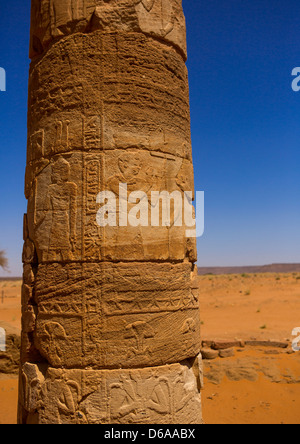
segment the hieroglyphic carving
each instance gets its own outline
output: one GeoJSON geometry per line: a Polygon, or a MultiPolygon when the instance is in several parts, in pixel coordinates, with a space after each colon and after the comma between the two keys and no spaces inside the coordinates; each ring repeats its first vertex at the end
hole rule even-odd
{"type": "Polygon", "coordinates": [[[89,365],[99,369],[105,366],[135,367],[139,365],[162,365],[165,359],[170,362],[183,359],[187,356],[192,356],[196,353],[198,348],[194,343],[199,333],[199,324],[196,310],[193,320],[193,328],[187,331],[185,323],[186,316],[191,316],[194,312],[176,312],[168,314],[163,313],[148,315],[144,315],[142,319],[133,315],[112,318],[103,316],[99,310],[85,305],[82,312],[77,314],[68,312],[62,313],[63,306],[58,309],[59,313],[45,313],[45,304],[38,315],[37,322],[35,344],[42,355],[52,366],[69,368],[89,365]],[[178,323],[184,325],[180,331],[165,331],[163,327],[178,323]],[[164,357],[158,352],[164,347],[164,357]],[[135,321],[131,324],[126,324],[131,320],[135,321]],[[141,319],[139,322],[134,319],[141,319]]]}
{"type": "Polygon", "coordinates": [[[34,413],[39,407],[39,393],[44,382],[44,377],[38,366],[34,364],[26,363],[21,370],[22,397],[25,405],[26,410],[30,413],[34,413]]]}
{"type": "Polygon", "coordinates": [[[85,197],[83,223],[84,225],[82,245],[83,249],[83,257],[87,257],[98,260],[101,259],[101,248],[103,241],[103,234],[100,227],[97,224],[95,215],[96,215],[98,209],[95,198],[101,188],[101,181],[102,169],[101,160],[97,160],[94,158],[85,158],[84,175],[84,188],[85,186],[84,195],[85,197]]]}
{"type": "Polygon", "coordinates": [[[186,59],[185,22],[180,0],[112,0],[108,1],[100,0],[32,0],[31,29],[30,56],[33,57],[43,52],[53,40],[57,39],[76,31],[83,32],[89,28],[94,31],[98,29],[109,31],[126,29],[130,31],[140,30],[165,39],[180,49],[186,59]]]}
{"type": "Polygon", "coordinates": [[[115,260],[141,260],[145,259],[155,260],[159,253],[159,259],[184,259],[188,248],[184,240],[184,228],[174,226],[174,222],[182,217],[180,207],[176,206],[177,214],[171,206],[171,227],[165,227],[160,219],[160,227],[151,227],[151,216],[153,207],[152,191],[160,192],[168,188],[171,192],[182,189],[177,185],[179,171],[185,183],[192,182],[188,177],[190,164],[187,160],[163,153],[140,150],[109,150],[98,154],[84,153],[71,153],[65,156],[55,157],[53,161],[37,162],[31,167],[36,177],[30,199],[29,219],[31,224],[30,235],[36,247],[40,261],[47,262],[62,258],[66,261],[74,260],[111,258],[115,260]],[[127,211],[124,215],[125,226],[109,227],[104,228],[98,225],[97,214],[100,206],[97,202],[97,195],[102,189],[114,192],[117,202],[117,225],[121,225],[121,215],[120,210],[123,200],[127,211]],[[128,217],[132,211],[136,211],[136,220],[140,217],[136,209],[144,203],[148,216],[146,225],[131,226],[128,217]],[[125,204],[131,193],[137,190],[143,193],[143,201],[125,204]],[[127,185],[127,192],[119,195],[121,182],[127,185]],[[55,240],[58,234],[61,238],[58,244],[55,240]],[[173,246],[172,239],[177,241],[173,246]],[[183,161],[187,165],[182,168],[183,161]],[[158,244],[154,241],[157,236],[158,244]],[[64,173],[60,174],[60,168],[64,173]]]}
{"type": "Polygon", "coordinates": [[[173,8],[172,1],[170,0],[139,0],[137,5],[137,9],[139,13],[139,9],[138,6],[141,5],[145,8],[148,13],[152,12],[155,16],[155,18],[157,29],[153,25],[152,32],[156,32],[163,37],[166,37],[169,33],[173,31],[174,27],[174,23],[176,19],[175,12],[173,8]]]}
{"type": "Polygon", "coordinates": [[[54,140],[54,144],[52,147],[51,152],[54,154],[58,152],[66,152],[70,149],[69,142],[69,129],[70,121],[68,120],[66,121],[60,121],[56,122],[55,126],[56,130],[56,135],[54,140]]]}
{"type": "Polygon", "coordinates": [[[152,192],[180,193],[193,190],[188,87],[186,60],[185,24],[181,0],[32,0],[30,55],[33,59],[30,71],[29,89],[28,148],[25,191],[29,206],[24,226],[24,281],[22,291],[22,328],[20,422],[48,424],[135,423],[172,423],[201,422],[200,369],[193,364],[200,349],[199,299],[193,283],[195,257],[191,240],[185,238],[184,227],[179,226],[181,208],[172,201],[170,220],[158,227],[145,222],[158,207],[158,222],[164,219],[156,202],[152,202],[152,192]],[[107,206],[99,196],[102,191],[115,194],[117,226],[98,225],[101,204],[109,214],[114,205],[107,206]]]}
{"type": "Polygon", "coordinates": [[[127,376],[125,372],[120,376],[118,381],[109,385],[108,390],[108,398],[110,401],[110,421],[118,423],[157,423],[165,422],[171,424],[181,423],[180,419],[182,409],[188,405],[196,407],[198,400],[195,405],[195,389],[193,377],[184,367],[177,367],[178,375],[172,374],[172,366],[169,367],[170,375],[165,374],[162,367],[156,371],[150,371],[146,377],[142,371],[132,372],[127,376]],[[190,382],[190,386],[186,385],[188,379],[190,382]]]}
{"type": "Polygon", "coordinates": [[[39,158],[44,156],[44,130],[40,130],[32,135],[30,138],[30,140],[28,149],[29,161],[33,161],[39,158]]]}
{"type": "Polygon", "coordinates": [[[132,324],[126,326],[126,330],[125,339],[134,339],[134,344],[128,347],[127,357],[129,360],[131,356],[142,355],[152,355],[152,350],[146,343],[147,339],[151,339],[155,337],[155,333],[149,324],[143,321],[137,321],[132,324]]]}
{"type": "Polygon", "coordinates": [[[48,344],[46,349],[47,353],[51,360],[54,364],[61,365],[63,361],[61,361],[63,353],[59,345],[59,340],[68,340],[65,330],[63,326],[57,322],[51,322],[49,321],[44,324],[41,332],[39,332],[40,340],[43,341],[43,344],[48,344]]]}
{"type": "Polygon", "coordinates": [[[44,313],[44,315],[51,316],[64,315],[64,317],[73,317],[73,316],[77,317],[81,317],[83,311],[82,304],[82,303],[67,302],[63,303],[52,302],[50,301],[51,302],[46,302],[39,305],[39,310],[41,317],[44,313]]]}
{"type": "Polygon", "coordinates": [[[144,295],[143,299],[141,299],[141,294],[135,295],[137,296],[120,293],[113,301],[107,300],[103,300],[103,309],[104,313],[110,316],[124,314],[158,313],[167,312],[172,312],[185,309],[194,309],[198,310],[198,304],[193,300],[192,296],[186,295],[180,291],[174,292],[165,291],[153,298],[152,294],[144,295]]]}
{"type": "Polygon", "coordinates": [[[68,368],[75,366],[92,365],[98,368],[107,365],[135,366],[143,363],[162,364],[160,349],[164,347],[164,357],[169,356],[169,363],[176,359],[181,360],[196,353],[195,340],[199,336],[200,321],[198,315],[198,306],[190,292],[186,289],[190,273],[190,267],[177,265],[173,272],[174,280],[169,289],[165,288],[168,276],[172,274],[172,266],[167,265],[107,265],[97,266],[88,263],[81,271],[80,265],[71,265],[62,267],[46,265],[39,272],[35,297],[38,304],[38,312],[36,334],[36,344],[44,357],[54,366],[62,365],[68,368]],[[165,327],[174,324],[184,326],[187,318],[192,327],[175,330],[165,327]],[[53,356],[52,341],[57,343],[59,360],[53,356]],[[49,322],[54,328],[48,329],[49,322]],[[56,287],[50,284],[55,280],[56,287]],[[89,279],[83,278],[90,275],[89,279]],[[156,276],[155,282],[152,276],[156,276]]]}
{"type": "Polygon", "coordinates": [[[101,120],[100,116],[89,116],[91,117],[84,118],[84,145],[85,149],[89,150],[92,149],[100,149],[101,147],[101,131],[102,133],[101,124],[101,120]]]}
{"type": "Polygon", "coordinates": [[[163,423],[178,424],[197,423],[201,422],[201,404],[197,377],[192,369],[186,364],[177,364],[150,369],[134,370],[103,370],[99,371],[85,370],[44,369],[32,364],[26,364],[22,369],[24,398],[27,410],[31,415],[32,422],[37,421],[42,424],[105,424],[113,423],[118,424],[159,424],[163,423]]]}
{"type": "Polygon", "coordinates": [[[186,56],[185,29],[185,20],[182,12],[180,0],[143,0],[137,2],[136,10],[138,14],[139,22],[142,31],[156,35],[166,39],[177,45],[186,56]]]}
{"type": "MultiPolygon", "coordinates": [[[[181,156],[184,140],[190,147],[189,132],[189,111],[185,75],[181,78],[174,78],[174,73],[186,67],[180,58],[169,54],[166,65],[162,60],[159,65],[160,69],[150,69],[156,62],[156,56],[149,45],[148,51],[140,54],[138,60],[134,51],[129,49],[134,45],[131,37],[109,35],[104,35],[102,45],[96,49],[100,53],[95,57],[88,53],[91,81],[95,82],[96,93],[85,82],[74,79],[74,68],[83,76],[82,68],[75,67],[76,59],[71,57],[67,65],[65,62],[62,42],[54,46],[45,57],[45,64],[49,56],[57,58],[57,69],[52,71],[52,80],[49,90],[51,105],[44,94],[36,94],[34,83],[30,83],[30,110],[35,117],[34,124],[30,124],[30,134],[40,130],[39,123],[44,122],[42,127],[45,132],[45,155],[65,153],[67,149],[56,147],[54,141],[57,137],[56,127],[60,121],[69,132],[68,148],[81,150],[88,144],[88,149],[97,149],[99,145],[99,132],[106,150],[112,147],[116,138],[119,147],[125,148],[126,137],[131,146],[145,146],[158,145],[155,127],[161,128],[164,132],[163,147],[161,143],[159,148],[181,156]],[[54,107],[62,108],[59,117],[53,122],[47,120],[41,110],[54,107]],[[155,122],[150,118],[153,105],[160,114],[155,122]],[[72,117],[69,107],[76,109],[76,118],[72,117]],[[85,143],[83,139],[84,126],[88,129],[85,143]],[[87,108],[79,116],[78,109],[82,106],[87,108]],[[88,142],[88,137],[95,140],[95,146],[88,142]],[[94,127],[89,130],[89,122],[94,127]],[[139,83],[134,82],[137,76],[139,83]],[[175,89],[174,82],[179,84],[175,89]],[[128,104],[132,105],[129,112],[128,104]],[[101,125],[97,120],[101,119],[101,125]]],[[[79,36],[76,41],[69,40],[73,52],[78,51],[80,61],[85,61],[84,44],[79,36]]],[[[48,71],[42,64],[39,70],[35,66],[33,70],[34,78],[43,84],[47,81],[48,71]]],[[[141,46],[149,44],[144,36],[139,36],[141,46]]]]}
{"type": "Polygon", "coordinates": [[[41,387],[40,394],[41,401],[40,402],[40,423],[57,424],[88,424],[84,413],[79,410],[79,403],[82,398],[81,381],[72,379],[72,376],[69,376],[67,371],[61,370],[53,370],[48,372],[49,376],[41,387]]]}
{"type": "Polygon", "coordinates": [[[89,116],[87,117],[80,117],[80,121],[62,120],[57,121],[43,129],[36,131],[30,136],[28,148],[29,162],[32,162],[40,160],[45,157],[54,156],[58,154],[65,154],[73,150],[84,150],[88,151],[93,150],[99,150],[101,147],[101,125],[102,125],[100,116],[89,116]]]}

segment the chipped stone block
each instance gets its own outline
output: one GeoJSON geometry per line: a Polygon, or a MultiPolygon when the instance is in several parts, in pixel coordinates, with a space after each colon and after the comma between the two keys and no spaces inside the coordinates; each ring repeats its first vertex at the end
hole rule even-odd
{"type": "Polygon", "coordinates": [[[68,370],[48,368],[43,374],[36,365],[27,364],[22,368],[23,382],[23,389],[26,394],[24,407],[27,413],[36,413],[35,419],[38,424],[192,424],[202,423],[201,412],[201,401],[197,381],[192,368],[184,364],[177,364],[152,368],[128,370],[104,370],[100,371],[86,370],[68,370]]]}

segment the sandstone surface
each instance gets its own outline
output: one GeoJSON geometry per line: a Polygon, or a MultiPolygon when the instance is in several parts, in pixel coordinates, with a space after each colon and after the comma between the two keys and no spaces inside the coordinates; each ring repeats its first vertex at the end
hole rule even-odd
{"type": "Polygon", "coordinates": [[[24,221],[22,312],[22,333],[19,412],[19,423],[168,423],[201,422],[200,375],[201,362],[195,367],[193,363],[201,358],[199,303],[196,262],[196,239],[185,236],[188,226],[172,200],[169,223],[164,224],[159,200],[153,202],[153,193],[194,193],[190,123],[185,20],[180,0],[32,0],[28,116],[28,140],[25,191],[29,206],[24,221]],[[101,225],[102,191],[116,198],[104,213],[106,223],[101,225]],[[152,212],[158,208],[158,224],[140,222],[143,215],[153,222],[152,212]]]}

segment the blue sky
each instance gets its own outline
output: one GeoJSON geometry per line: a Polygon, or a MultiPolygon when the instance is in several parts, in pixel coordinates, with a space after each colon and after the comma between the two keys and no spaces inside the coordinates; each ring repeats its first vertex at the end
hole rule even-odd
{"type": "MultiPolygon", "coordinates": [[[[300,9],[299,1],[267,0],[183,0],[188,29],[189,71],[193,148],[196,190],[205,190],[205,234],[198,242],[199,266],[224,265],[252,265],[276,262],[300,262],[300,173],[300,93],[292,92],[292,69],[300,65],[299,23],[300,9]]],[[[9,258],[11,275],[21,275],[22,227],[23,214],[27,209],[23,195],[26,152],[27,90],[29,62],[28,58],[30,6],[30,0],[15,0],[1,3],[0,30],[0,67],[5,68],[7,75],[7,92],[0,92],[0,188],[1,192],[0,249],[5,249],[9,258]]],[[[0,270],[0,276],[6,275],[0,270]]]]}

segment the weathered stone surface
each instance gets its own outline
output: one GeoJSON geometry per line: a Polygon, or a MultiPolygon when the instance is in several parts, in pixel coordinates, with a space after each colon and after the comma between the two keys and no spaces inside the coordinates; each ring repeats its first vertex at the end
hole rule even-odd
{"type": "Polygon", "coordinates": [[[6,348],[5,352],[0,350],[0,373],[7,374],[16,374],[18,373],[20,357],[20,337],[16,334],[8,334],[5,339],[5,344],[6,348]]]}
{"type": "Polygon", "coordinates": [[[198,355],[200,348],[200,331],[199,302],[190,289],[191,266],[187,264],[152,264],[147,263],[119,264],[102,263],[81,265],[72,264],[63,266],[57,264],[41,266],[37,275],[35,299],[38,305],[37,326],[35,334],[35,345],[51,366],[58,367],[62,366],[67,368],[91,366],[97,368],[141,367],[176,362],[198,355]],[[173,282],[168,282],[171,275],[173,282]]]}
{"type": "Polygon", "coordinates": [[[22,395],[27,414],[23,419],[24,423],[56,424],[140,424],[158,424],[167,423],[172,424],[201,423],[201,401],[198,387],[200,383],[189,363],[184,363],[166,366],[133,370],[70,370],[47,368],[40,366],[29,364],[24,365],[22,369],[22,395]]]}
{"type": "Polygon", "coordinates": [[[233,357],[235,356],[235,352],[233,348],[229,348],[227,349],[223,349],[219,350],[219,354],[220,358],[228,358],[233,357]]]}
{"type": "Polygon", "coordinates": [[[98,30],[106,32],[119,31],[124,31],[128,32],[139,31],[174,45],[186,58],[186,37],[185,20],[182,9],[182,0],[75,0],[32,0],[31,28],[30,55],[32,57],[42,54],[49,46],[55,40],[77,32],[87,33],[98,30]]]}
{"type": "Polygon", "coordinates": [[[237,347],[241,347],[241,342],[239,341],[218,341],[216,342],[212,342],[212,343],[211,347],[215,350],[225,350],[231,348],[237,347]]]}
{"type": "Polygon", "coordinates": [[[24,219],[22,311],[21,379],[19,423],[197,423],[201,422],[200,391],[203,385],[197,269],[196,239],[187,237],[188,226],[176,198],[179,194],[184,207],[184,192],[194,193],[186,51],[185,24],[181,0],[32,0],[30,55],[32,59],[29,81],[27,161],[25,180],[25,195],[28,200],[28,209],[24,219]],[[167,191],[172,197],[168,222],[158,200],[153,200],[153,194],[167,191]],[[116,222],[112,224],[100,224],[101,217],[116,222]],[[104,194],[116,197],[107,204],[104,194]]]}
{"type": "Polygon", "coordinates": [[[255,346],[268,347],[281,348],[285,349],[288,348],[289,344],[289,342],[271,341],[266,341],[254,340],[252,341],[245,341],[245,345],[248,346],[255,346]]]}
{"type": "Polygon", "coordinates": [[[219,352],[215,350],[213,350],[209,348],[202,348],[201,350],[201,354],[204,360],[210,360],[215,359],[219,357],[219,352]]]}
{"type": "MultiPolygon", "coordinates": [[[[166,190],[170,193],[174,191],[180,192],[185,186],[192,191],[194,187],[191,179],[192,163],[174,156],[172,160],[167,160],[162,156],[156,156],[145,150],[115,150],[104,153],[87,154],[75,152],[45,164],[41,172],[35,176],[34,185],[29,197],[28,210],[29,234],[35,245],[39,262],[43,263],[56,261],[63,262],[89,260],[168,261],[182,261],[189,256],[194,263],[196,259],[196,246],[195,239],[190,239],[185,236],[187,228],[184,224],[178,227],[173,224],[177,214],[171,213],[171,226],[151,227],[152,191],[160,192],[166,190]],[[113,192],[116,197],[116,221],[119,226],[120,213],[119,209],[120,201],[119,186],[123,183],[127,184],[127,198],[134,191],[144,191],[148,198],[147,212],[148,216],[148,226],[131,227],[126,216],[128,226],[104,227],[97,225],[97,213],[102,206],[95,201],[101,189],[113,192]],[[123,167],[124,163],[132,166],[123,167]],[[136,175],[132,172],[136,167],[136,175]]],[[[31,262],[33,258],[32,242],[26,241],[27,262],[31,262]]],[[[127,204],[128,214],[134,205],[127,204]]]]}
{"type": "Polygon", "coordinates": [[[78,34],[69,36],[50,48],[43,58],[32,63],[29,84],[29,111],[31,115],[28,136],[28,162],[40,161],[54,155],[77,150],[84,151],[104,149],[123,149],[134,148],[169,154],[191,159],[187,71],[182,57],[171,47],[164,47],[158,42],[138,33],[129,33],[106,34],[96,32],[88,35],[78,34]]]}
{"type": "Polygon", "coordinates": [[[161,44],[141,34],[118,33],[105,35],[97,32],[87,35],[73,35],[51,47],[43,58],[32,65],[30,79],[29,108],[28,157],[25,190],[29,202],[28,209],[29,233],[35,244],[40,262],[76,260],[183,260],[188,255],[194,263],[197,259],[195,241],[185,237],[186,226],[176,227],[172,219],[170,227],[124,227],[102,229],[96,225],[96,214],[100,207],[96,202],[97,193],[101,190],[113,191],[118,197],[120,183],[128,183],[128,194],[134,190],[145,191],[149,202],[149,226],[151,214],[151,191],[194,191],[192,171],[189,120],[188,85],[185,65],[180,55],[171,48],[161,51],[161,44]],[[61,197],[59,201],[55,197],[58,193],[61,197]],[[49,64],[52,68],[49,74],[49,64]]]}

